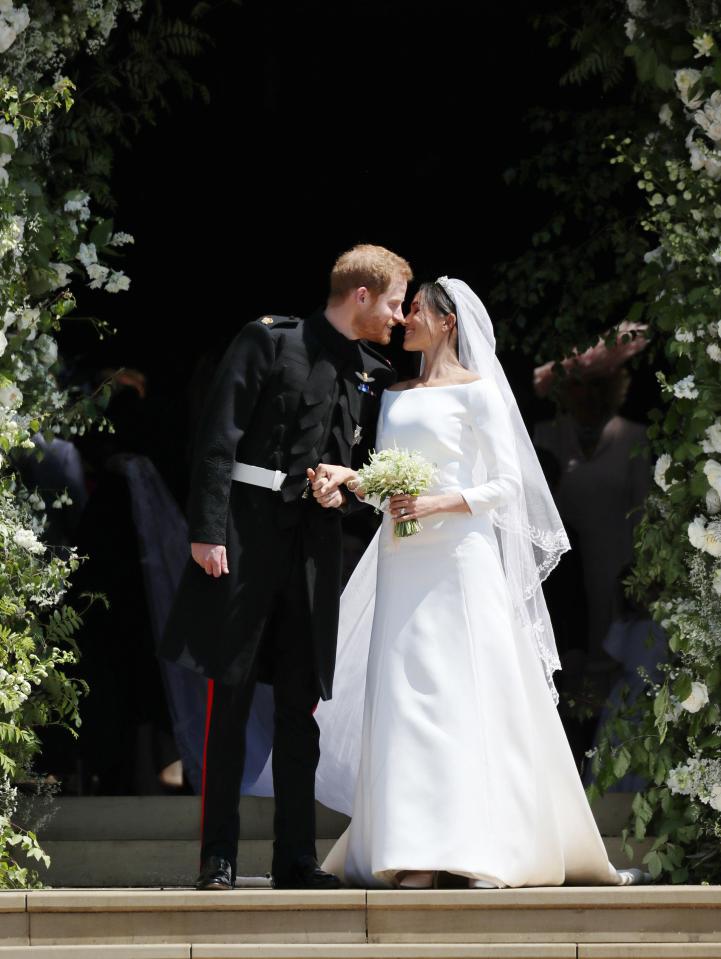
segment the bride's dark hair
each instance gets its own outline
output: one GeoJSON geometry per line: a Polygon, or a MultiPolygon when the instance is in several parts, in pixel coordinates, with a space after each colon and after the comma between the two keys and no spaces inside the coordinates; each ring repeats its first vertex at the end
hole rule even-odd
{"type": "MultiPolygon", "coordinates": [[[[419,288],[419,292],[422,303],[443,317],[452,313],[457,319],[457,309],[455,304],[448,293],[442,285],[434,281],[422,282],[419,288]]],[[[451,345],[458,356],[458,333],[456,324],[451,335],[451,345]]]]}

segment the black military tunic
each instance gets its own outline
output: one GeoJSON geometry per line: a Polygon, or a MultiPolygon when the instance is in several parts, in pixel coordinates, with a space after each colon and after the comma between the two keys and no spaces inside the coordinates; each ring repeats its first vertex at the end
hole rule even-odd
{"type": "Polygon", "coordinates": [[[279,551],[285,547],[284,530],[299,525],[312,623],[312,638],[320,696],[331,697],[341,580],[341,511],[321,508],[312,496],[304,498],[306,470],[322,461],[358,467],[366,460],[374,441],[381,391],[395,381],[395,373],[383,355],[363,341],[349,341],[318,312],[307,319],[271,316],[251,322],[231,341],[209,390],[194,449],[189,512],[190,541],[226,545],[230,572],[216,580],[190,559],[183,576],[161,648],[163,655],[225,684],[243,683],[269,622],[273,604],[272,581],[279,551]],[[279,492],[231,480],[235,460],[288,474],[279,492]]]}

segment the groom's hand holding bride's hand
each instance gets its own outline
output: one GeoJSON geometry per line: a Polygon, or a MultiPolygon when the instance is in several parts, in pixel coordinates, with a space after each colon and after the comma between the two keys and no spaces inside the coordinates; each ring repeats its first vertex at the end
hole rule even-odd
{"type": "Polygon", "coordinates": [[[346,498],[340,487],[355,475],[353,470],[342,466],[320,463],[315,470],[308,468],[307,473],[314,497],[323,508],[339,508],[345,504],[346,498]]]}

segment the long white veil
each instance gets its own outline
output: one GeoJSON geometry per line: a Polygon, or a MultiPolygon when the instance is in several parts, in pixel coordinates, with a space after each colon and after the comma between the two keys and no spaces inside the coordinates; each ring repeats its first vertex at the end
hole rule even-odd
{"type": "MultiPolygon", "coordinates": [[[[502,367],[495,354],[495,338],[491,320],[480,299],[463,281],[442,276],[438,281],[455,305],[459,336],[459,360],[464,367],[484,377],[493,377],[502,395],[509,414],[514,434],[518,468],[523,480],[521,494],[512,501],[490,512],[516,617],[516,625],[527,632],[542,665],[554,702],[559,703],[552,676],[560,664],[551,623],[541,585],[570,545],[537,456],[502,367]]],[[[374,613],[379,533],[375,536],[342,593],[333,699],[321,702],[315,714],[321,731],[321,756],[316,779],[316,797],[325,805],[350,815],[360,756],[366,669],[374,613]]]]}

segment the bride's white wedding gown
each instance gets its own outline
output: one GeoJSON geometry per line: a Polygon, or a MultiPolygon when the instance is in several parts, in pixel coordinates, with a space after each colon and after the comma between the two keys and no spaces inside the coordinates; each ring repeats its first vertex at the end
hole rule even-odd
{"type": "Polygon", "coordinates": [[[512,494],[517,480],[509,445],[514,439],[496,382],[486,378],[463,384],[383,393],[377,449],[394,446],[419,451],[439,468],[436,491],[461,490],[473,512],[437,514],[422,521],[423,531],[408,538],[393,537],[391,518],[385,514],[379,534],[375,610],[368,608],[357,623],[340,623],[350,638],[340,644],[334,699],[320,704],[316,715],[322,730],[317,795],[327,804],[342,809],[352,794],[352,822],[322,865],[356,887],[387,887],[400,870],[443,870],[509,887],[573,884],[618,884],[623,882],[608,859],[532,640],[516,625],[489,510],[512,494]],[[365,654],[354,633],[363,632],[363,615],[372,619],[364,709],[360,701],[358,656],[365,654]]]}

